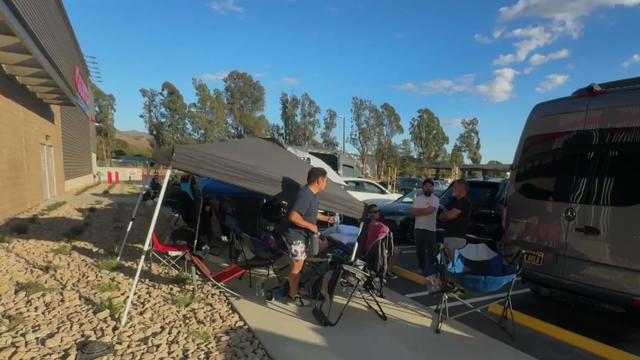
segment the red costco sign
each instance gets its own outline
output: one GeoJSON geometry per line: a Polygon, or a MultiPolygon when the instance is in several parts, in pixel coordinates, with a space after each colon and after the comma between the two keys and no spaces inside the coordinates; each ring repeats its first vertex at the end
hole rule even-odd
{"type": "Polygon", "coordinates": [[[74,68],[74,82],[78,100],[81,104],[80,105],[83,111],[88,115],[88,108],[90,100],[90,96],[89,91],[83,80],[78,66],[76,65],[74,68]]]}

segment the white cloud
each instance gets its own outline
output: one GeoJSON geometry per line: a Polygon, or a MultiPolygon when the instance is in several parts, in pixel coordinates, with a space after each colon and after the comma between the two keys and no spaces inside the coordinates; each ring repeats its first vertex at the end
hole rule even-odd
{"type": "Polygon", "coordinates": [[[551,74],[546,76],[545,80],[541,82],[536,89],[536,91],[542,93],[553,89],[563,85],[569,80],[569,76],[567,75],[555,74],[551,74]]]}
{"type": "Polygon", "coordinates": [[[480,95],[493,102],[502,102],[507,100],[512,97],[514,88],[513,82],[514,82],[516,76],[520,73],[512,68],[506,67],[494,71],[494,76],[493,80],[483,84],[475,86],[471,89],[471,92],[480,95]]]}
{"type": "Polygon", "coordinates": [[[328,11],[331,12],[337,12],[338,10],[338,8],[334,6],[329,5],[327,8],[328,11]]]}
{"type": "Polygon", "coordinates": [[[484,43],[490,43],[496,40],[501,37],[505,30],[505,29],[506,28],[502,27],[501,28],[497,28],[493,30],[491,36],[485,36],[481,34],[476,34],[475,33],[474,38],[477,42],[484,43]]]}
{"type": "Polygon", "coordinates": [[[630,7],[640,5],[640,0],[535,0],[518,0],[516,4],[499,8],[499,21],[510,21],[523,18],[542,18],[550,21],[550,25],[554,30],[554,32],[568,32],[573,38],[577,38],[584,26],[583,19],[599,8],[605,7],[610,8],[618,6],[623,6],[630,7]]]}
{"type": "Polygon", "coordinates": [[[471,93],[485,97],[487,100],[495,102],[502,102],[507,100],[512,97],[514,88],[513,83],[518,72],[511,68],[502,68],[494,71],[494,78],[484,84],[474,85],[475,78],[475,74],[469,74],[463,75],[454,80],[444,79],[431,80],[418,85],[411,82],[392,86],[393,89],[400,91],[407,91],[422,95],[427,95],[440,94],[451,95],[459,93],[471,93]]]}
{"type": "Polygon", "coordinates": [[[536,54],[532,55],[529,60],[530,64],[534,66],[538,66],[545,63],[562,59],[567,57],[570,55],[570,51],[567,49],[563,49],[557,52],[549,53],[548,55],[536,54]]]}
{"type": "Polygon", "coordinates": [[[626,68],[630,66],[635,63],[640,63],[640,53],[635,53],[637,54],[632,55],[632,57],[623,63],[622,66],[626,68]]]}
{"type": "Polygon", "coordinates": [[[448,121],[447,121],[444,123],[445,127],[457,129],[462,128],[462,120],[465,120],[462,118],[458,119],[456,119],[448,121]]]}
{"type": "Polygon", "coordinates": [[[392,88],[395,90],[402,91],[414,91],[417,89],[417,85],[413,83],[409,82],[401,84],[393,85],[392,84],[392,88]]]}
{"type": "Polygon", "coordinates": [[[523,74],[528,75],[533,72],[534,68],[532,67],[527,67],[523,70],[523,74]]]}
{"type": "Polygon", "coordinates": [[[244,13],[244,8],[237,5],[234,0],[214,0],[209,3],[209,7],[210,7],[216,12],[223,15],[227,15],[229,13],[236,13],[240,14],[244,13]]]}
{"type": "Polygon", "coordinates": [[[495,65],[501,66],[508,65],[516,61],[515,56],[512,54],[507,54],[505,55],[501,55],[497,58],[493,60],[492,64],[495,65]]]}
{"type": "Polygon", "coordinates": [[[290,77],[286,77],[281,80],[281,81],[283,85],[294,86],[299,84],[300,82],[300,80],[296,78],[290,77]]]}
{"type": "Polygon", "coordinates": [[[222,71],[215,74],[208,73],[201,76],[199,78],[204,81],[216,82],[221,81],[228,75],[228,71],[222,71]]]}

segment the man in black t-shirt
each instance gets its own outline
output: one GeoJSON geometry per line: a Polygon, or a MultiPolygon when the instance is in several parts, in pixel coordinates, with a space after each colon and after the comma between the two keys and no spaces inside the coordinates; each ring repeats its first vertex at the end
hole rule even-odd
{"type": "Polygon", "coordinates": [[[471,216],[472,204],[468,197],[468,183],[462,179],[454,181],[453,190],[454,201],[448,206],[447,210],[440,215],[439,219],[444,225],[445,232],[444,235],[444,247],[450,261],[455,250],[463,248],[466,244],[466,234],[470,221],[471,216]]]}
{"type": "MultiPolygon", "coordinates": [[[[317,220],[329,223],[333,223],[335,219],[318,213],[319,203],[318,194],[326,189],[327,183],[327,174],[325,170],[321,168],[311,168],[308,173],[306,186],[299,190],[296,199],[288,217],[289,222],[289,226],[285,237],[293,263],[292,268],[288,276],[289,284],[289,299],[293,301],[300,306],[304,306],[305,303],[299,294],[299,287],[300,273],[303,267],[306,256],[306,249],[309,244],[311,236],[318,234],[317,220]]],[[[327,244],[322,242],[319,249],[323,251],[327,244]]]]}

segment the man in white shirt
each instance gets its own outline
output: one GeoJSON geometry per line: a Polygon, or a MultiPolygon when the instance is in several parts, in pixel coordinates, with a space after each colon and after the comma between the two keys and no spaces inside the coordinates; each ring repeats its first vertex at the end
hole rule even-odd
{"type": "Polygon", "coordinates": [[[422,186],[423,193],[416,197],[411,210],[411,215],[415,216],[415,228],[414,237],[416,245],[416,252],[420,269],[427,277],[436,271],[437,267],[436,226],[436,216],[439,205],[439,199],[433,192],[434,182],[430,179],[424,179],[422,186]]]}

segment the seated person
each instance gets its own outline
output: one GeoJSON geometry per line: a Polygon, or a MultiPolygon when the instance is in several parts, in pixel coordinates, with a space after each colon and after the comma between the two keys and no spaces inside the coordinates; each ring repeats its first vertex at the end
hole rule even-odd
{"type": "MultiPolygon", "coordinates": [[[[367,213],[368,217],[366,226],[361,237],[363,247],[362,256],[365,257],[376,243],[376,242],[384,239],[389,234],[390,230],[385,224],[380,221],[380,212],[378,206],[373,204],[367,206],[367,213]]],[[[400,251],[396,248],[394,246],[392,252],[389,257],[387,263],[389,269],[393,268],[398,261],[400,256],[400,251]]],[[[389,270],[388,269],[386,276],[387,278],[394,279],[398,277],[389,270]]]]}

